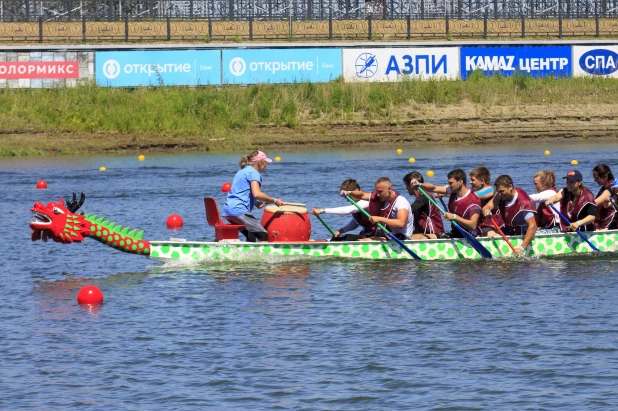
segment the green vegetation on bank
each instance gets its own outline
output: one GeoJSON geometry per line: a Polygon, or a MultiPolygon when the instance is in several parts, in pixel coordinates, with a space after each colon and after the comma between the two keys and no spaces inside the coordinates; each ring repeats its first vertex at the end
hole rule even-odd
{"type": "MultiPolygon", "coordinates": [[[[301,127],[305,125],[328,125],[332,123],[374,121],[403,122],[420,117],[419,108],[428,104],[445,106],[468,102],[480,105],[573,104],[588,104],[615,103],[618,99],[618,81],[606,78],[552,78],[534,79],[526,76],[500,77],[486,77],[474,72],[468,81],[433,80],[429,81],[412,80],[393,83],[344,83],[340,81],[324,84],[298,83],[300,84],[209,87],[190,88],[181,87],[106,88],[93,85],[84,85],[73,88],[41,89],[5,89],[0,91],[0,133],[6,135],[17,133],[44,133],[50,135],[68,133],[96,133],[102,136],[113,134],[154,137],[161,134],[181,139],[187,136],[202,138],[207,142],[234,133],[247,133],[257,128],[272,127],[301,127]]],[[[19,152],[20,148],[0,143],[0,155],[23,155],[34,154],[27,151],[19,152]]],[[[228,143],[228,149],[235,148],[228,143]]]]}

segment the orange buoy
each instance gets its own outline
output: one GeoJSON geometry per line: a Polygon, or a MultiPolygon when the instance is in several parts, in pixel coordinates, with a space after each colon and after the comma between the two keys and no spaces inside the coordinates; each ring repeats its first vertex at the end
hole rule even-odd
{"type": "Polygon", "coordinates": [[[47,184],[45,180],[39,180],[36,185],[37,189],[45,189],[47,188],[47,184]]]}
{"type": "Polygon", "coordinates": [[[222,186],[221,188],[222,192],[229,192],[231,190],[232,186],[233,185],[229,182],[225,182],[222,186]]]}
{"type": "Polygon", "coordinates": [[[78,293],[77,298],[78,304],[99,304],[103,302],[104,297],[102,292],[97,286],[89,285],[82,288],[78,293]]]}
{"type": "Polygon", "coordinates": [[[180,228],[183,226],[184,222],[181,216],[177,214],[171,214],[167,219],[166,221],[167,227],[171,229],[180,228]]]}

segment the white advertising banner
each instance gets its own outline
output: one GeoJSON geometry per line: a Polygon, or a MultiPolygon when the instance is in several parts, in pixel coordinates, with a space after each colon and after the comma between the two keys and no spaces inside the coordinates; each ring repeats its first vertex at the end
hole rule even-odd
{"type": "Polygon", "coordinates": [[[573,46],[573,76],[579,77],[584,76],[598,76],[618,78],[618,46],[610,46],[600,45],[598,46],[573,46]]]}
{"type": "Polygon", "coordinates": [[[459,47],[438,48],[424,47],[415,47],[413,48],[375,48],[365,49],[361,48],[343,49],[343,74],[345,82],[374,81],[380,82],[393,81],[400,81],[407,78],[424,79],[437,79],[442,78],[457,79],[459,75],[459,47]]]}

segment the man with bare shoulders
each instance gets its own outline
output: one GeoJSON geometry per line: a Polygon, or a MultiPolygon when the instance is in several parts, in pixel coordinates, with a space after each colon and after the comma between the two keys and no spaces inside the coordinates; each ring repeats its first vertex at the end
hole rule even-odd
{"type": "MultiPolygon", "coordinates": [[[[406,198],[402,196],[392,188],[392,184],[389,178],[385,177],[380,177],[375,184],[375,191],[371,193],[363,192],[359,190],[351,191],[341,191],[342,196],[348,195],[356,201],[363,200],[369,201],[368,211],[371,216],[369,220],[374,224],[381,223],[398,238],[402,240],[411,239],[414,228],[413,219],[410,204],[406,198]]],[[[383,238],[385,235],[378,228],[377,233],[378,237],[383,238]]]]}

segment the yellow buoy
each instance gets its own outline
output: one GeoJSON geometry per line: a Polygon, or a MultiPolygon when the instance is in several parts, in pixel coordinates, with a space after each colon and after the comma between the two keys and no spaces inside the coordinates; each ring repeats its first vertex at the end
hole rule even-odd
{"type": "Polygon", "coordinates": [[[280,162],[281,161],[281,157],[277,156],[276,156],[274,160],[277,162],[280,162]]]}
{"type": "Polygon", "coordinates": [[[143,155],[139,155],[138,157],[138,161],[143,161],[145,160],[145,156],[143,155]]]}
{"type": "Polygon", "coordinates": [[[427,176],[432,177],[434,176],[434,172],[432,170],[428,170],[426,173],[427,176]]]}
{"type": "Polygon", "coordinates": [[[411,163],[412,163],[416,162],[415,158],[409,158],[408,162],[411,163]]]}
{"type": "Polygon", "coordinates": [[[398,149],[396,150],[397,154],[402,154],[403,152],[403,150],[402,149],[398,149]]]}
{"type": "Polygon", "coordinates": [[[552,153],[548,150],[545,150],[544,153],[547,157],[549,155],[552,153]]]}
{"type": "Polygon", "coordinates": [[[101,171],[106,171],[106,167],[104,166],[102,166],[98,169],[101,171]]]}
{"type": "Polygon", "coordinates": [[[571,165],[577,165],[578,163],[578,161],[576,160],[572,160],[571,163],[571,165]]]}

